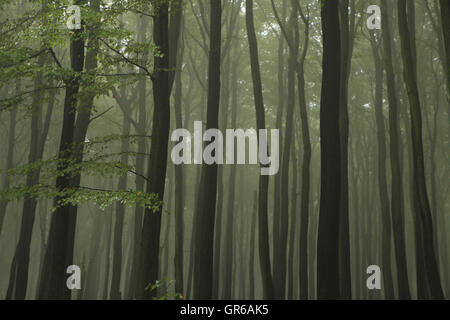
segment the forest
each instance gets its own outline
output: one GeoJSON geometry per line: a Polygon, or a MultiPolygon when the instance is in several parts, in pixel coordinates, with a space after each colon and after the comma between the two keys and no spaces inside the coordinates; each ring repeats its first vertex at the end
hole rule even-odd
{"type": "Polygon", "coordinates": [[[0,0],[0,275],[0,299],[13,300],[450,300],[450,0],[0,0]]]}

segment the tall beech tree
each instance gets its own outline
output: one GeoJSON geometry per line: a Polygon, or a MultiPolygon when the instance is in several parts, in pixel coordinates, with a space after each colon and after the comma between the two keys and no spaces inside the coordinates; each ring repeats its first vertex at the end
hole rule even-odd
{"type": "MultiPolygon", "coordinates": [[[[198,195],[200,201],[198,202],[197,231],[195,235],[196,248],[194,254],[195,258],[194,267],[194,299],[211,299],[212,295],[213,245],[217,187],[217,163],[212,164],[203,164],[202,169],[200,183],[200,189],[198,195]]],[[[209,34],[210,42],[208,72],[208,93],[207,106],[206,129],[218,128],[218,122],[221,84],[220,80],[221,48],[222,5],[220,0],[210,0],[210,30],[209,34]]]]}
{"type": "MultiPolygon", "coordinates": [[[[268,233],[268,220],[267,216],[268,212],[267,197],[269,180],[267,176],[260,176],[259,181],[258,204],[258,235],[259,251],[260,265],[263,288],[263,299],[274,299],[274,288],[272,280],[270,260],[268,233]]],[[[253,92],[255,101],[255,105],[257,124],[257,129],[265,129],[265,124],[264,103],[262,91],[262,84],[260,70],[257,41],[254,24],[253,11],[253,0],[246,0],[246,23],[250,54],[250,59],[253,84],[253,92]]]]}
{"type": "Polygon", "coordinates": [[[341,183],[341,169],[339,115],[340,88],[341,58],[341,51],[338,1],[321,0],[321,9],[323,54],[322,67],[323,71],[322,80],[322,91],[320,107],[321,168],[321,187],[317,255],[317,298],[322,299],[338,299],[340,295],[339,281],[340,277],[339,258],[340,193],[341,183]]]}
{"type": "Polygon", "coordinates": [[[387,98],[389,105],[389,144],[390,156],[391,178],[391,191],[390,208],[392,215],[392,221],[395,252],[395,258],[397,269],[397,276],[398,294],[400,299],[411,299],[406,262],[405,226],[404,203],[404,198],[402,180],[402,173],[400,163],[400,136],[399,113],[397,87],[396,77],[393,62],[391,17],[388,13],[390,8],[387,0],[381,1],[382,25],[383,53],[384,68],[386,76],[387,98]]]}
{"type": "Polygon", "coordinates": [[[416,45],[411,43],[414,39],[410,36],[411,32],[408,23],[407,9],[406,0],[399,0],[397,9],[398,11],[398,21],[404,72],[404,81],[407,89],[410,109],[412,142],[414,154],[413,161],[413,190],[416,204],[414,209],[417,210],[418,218],[417,222],[423,233],[423,252],[425,261],[426,275],[428,282],[430,298],[435,299],[443,299],[443,293],[441,285],[436,256],[433,244],[433,227],[425,177],[425,171],[423,145],[422,130],[422,122],[421,107],[417,82],[417,78],[415,60],[412,47],[416,45]]]}
{"type": "Polygon", "coordinates": [[[383,66],[380,51],[380,41],[376,38],[375,34],[371,31],[370,38],[375,67],[375,98],[374,102],[375,116],[377,127],[378,155],[378,166],[377,170],[378,182],[378,192],[380,203],[382,222],[382,251],[383,279],[385,299],[394,299],[394,291],[392,274],[391,269],[391,245],[392,237],[391,216],[386,174],[386,146],[385,121],[383,111],[383,66]]]}

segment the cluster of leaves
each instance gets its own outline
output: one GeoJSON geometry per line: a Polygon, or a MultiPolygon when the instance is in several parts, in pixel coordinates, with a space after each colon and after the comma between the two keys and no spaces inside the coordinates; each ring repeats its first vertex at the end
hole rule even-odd
{"type": "MultiPolygon", "coordinates": [[[[95,69],[76,74],[70,67],[69,41],[74,35],[74,31],[67,28],[67,7],[74,3],[70,0],[31,0],[23,3],[7,0],[1,0],[0,5],[0,94],[0,112],[24,105],[29,108],[31,95],[37,91],[64,89],[68,78],[77,77],[80,81],[82,90],[78,93],[77,100],[81,100],[85,96],[92,97],[109,96],[112,89],[118,85],[131,84],[143,76],[151,76],[148,70],[152,69],[149,53],[159,51],[154,45],[137,41],[134,28],[136,24],[130,22],[137,16],[152,16],[151,2],[142,0],[124,0],[112,1],[98,0],[99,8],[95,8],[94,1],[81,1],[79,5],[82,19],[82,31],[76,34],[85,40],[86,54],[95,49],[98,62],[95,69]],[[33,80],[37,74],[42,74],[43,82],[37,85],[33,80]]],[[[162,204],[155,195],[129,190],[102,190],[79,186],[58,191],[53,185],[56,178],[62,176],[71,178],[81,174],[89,176],[122,176],[136,173],[133,166],[121,163],[119,157],[124,153],[108,153],[110,144],[126,138],[133,144],[137,137],[131,136],[112,135],[105,137],[92,139],[79,146],[73,146],[68,155],[60,154],[44,160],[16,167],[6,172],[10,181],[14,181],[11,188],[0,191],[0,201],[17,200],[24,197],[43,198],[56,198],[55,207],[91,201],[104,208],[116,201],[132,206],[139,205],[156,211],[162,204]],[[25,185],[24,177],[29,173],[40,173],[39,183],[31,187],[25,185]],[[81,150],[84,154],[83,161],[77,161],[74,155],[81,150]]],[[[41,104],[46,95],[41,95],[41,104]]],[[[127,152],[131,157],[136,153],[127,152]]]]}
{"type": "Polygon", "coordinates": [[[149,284],[145,289],[146,291],[150,290],[151,291],[156,291],[159,293],[159,297],[157,294],[153,299],[154,300],[166,300],[170,298],[179,299],[183,299],[183,297],[181,293],[177,293],[172,290],[174,290],[173,288],[175,284],[175,280],[171,280],[164,278],[160,280],[157,280],[155,284],[149,284]]]}
{"type": "Polygon", "coordinates": [[[128,76],[131,82],[136,81],[143,74],[139,71],[145,70],[146,76],[151,76],[150,72],[152,60],[147,58],[150,52],[158,53],[158,48],[154,45],[137,40],[133,24],[127,23],[135,15],[151,16],[150,2],[141,0],[108,2],[100,0],[100,10],[93,8],[91,2],[83,2],[80,6],[83,27],[79,36],[85,40],[87,53],[91,50],[97,50],[98,67],[94,70],[85,71],[80,74],[75,74],[69,66],[69,53],[67,49],[68,42],[73,35],[73,30],[69,30],[66,24],[69,17],[66,11],[68,6],[73,2],[69,0],[32,0],[21,7],[13,4],[9,1],[1,1],[0,8],[3,12],[11,12],[10,17],[0,24],[0,89],[10,86],[16,79],[28,80],[33,78],[37,73],[42,73],[45,80],[41,88],[35,88],[32,81],[22,81],[22,91],[9,95],[0,99],[0,110],[6,110],[25,102],[27,96],[37,90],[46,90],[52,88],[65,88],[65,80],[76,75],[80,79],[83,89],[79,95],[108,95],[112,88],[122,82],[124,76],[128,76]],[[38,58],[45,55],[45,63],[39,63],[38,58]],[[118,74],[116,70],[127,70],[126,74],[118,74]]]}
{"type": "Polygon", "coordinates": [[[115,202],[119,202],[130,207],[139,206],[150,209],[153,213],[161,209],[162,203],[156,194],[149,194],[133,190],[107,190],[82,187],[75,187],[59,190],[53,185],[36,184],[32,186],[21,185],[10,188],[0,190],[0,201],[9,201],[20,200],[25,196],[31,198],[38,199],[45,199],[54,198],[55,202],[52,211],[60,207],[71,205],[75,206],[87,202],[93,203],[100,208],[104,209],[110,206],[115,202]]]}
{"type": "MultiPolygon", "coordinates": [[[[71,149],[84,148],[85,152],[85,159],[81,162],[71,157],[57,155],[49,159],[30,163],[10,169],[6,174],[10,180],[15,182],[11,188],[0,190],[0,201],[7,201],[19,200],[25,196],[38,199],[54,198],[58,199],[53,208],[70,204],[75,205],[85,202],[93,202],[101,208],[105,208],[118,201],[128,206],[141,206],[155,211],[160,209],[162,203],[155,194],[149,194],[133,190],[108,190],[85,187],[75,187],[59,190],[55,187],[54,179],[59,176],[63,176],[71,178],[81,173],[91,176],[108,176],[112,177],[126,175],[131,173],[135,174],[133,165],[125,165],[115,158],[119,157],[125,152],[109,153],[104,152],[110,144],[123,139],[129,139],[131,144],[136,142],[137,136],[110,135],[105,137],[99,137],[85,142],[80,146],[75,146],[71,149]],[[32,173],[40,172],[40,183],[29,187],[18,179],[32,173]]],[[[126,152],[129,156],[136,155],[132,152],[126,152]]]]}

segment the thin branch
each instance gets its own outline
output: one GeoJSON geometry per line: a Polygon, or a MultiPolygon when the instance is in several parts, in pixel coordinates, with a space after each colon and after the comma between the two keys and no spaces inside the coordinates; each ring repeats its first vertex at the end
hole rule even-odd
{"type": "Polygon", "coordinates": [[[114,108],[112,105],[111,107],[110,107],[106,110],[99,114],[93,117],[89,120],[89,124],[90,123],[99,118],[114,108]]]}

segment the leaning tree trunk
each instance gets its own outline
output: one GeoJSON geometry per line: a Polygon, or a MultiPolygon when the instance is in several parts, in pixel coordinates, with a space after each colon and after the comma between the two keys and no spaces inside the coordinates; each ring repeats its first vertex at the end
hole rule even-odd
{"type": "MultiPolygon", "coordinates": [[[[37,200],[27,194],[24,199],[19,241],[17,245],[11,266],[10,277],[7,293],[7,299],[15,298],[13,299],[21,300],[25,299],[28,283],[28,279],[31,241],[36,209],[37,200]]],[[[30,134],[30,147],[28,157],[28,163],[34,163],[42,159],[42,154],[39,149],[40,139],[40,131],[42,110],[41,106],[42,102],[42,96],[41,91],[37,89],[33,95],[32,104],[32,110],[30,134]]],[[[31,187],[39,183],[40,169],[28,172],[26,180],[26,186],[31,187]]],[[[36,89],[43,84],[43,73],[39,71],[34,80],[34,85],[36,89]]],[[[38,65],[43,66],[46,58],[44,54],[38,58],[38,65]]]]}
{"type": "Polygon", "coordinates": [[[411,124],[413,152],[413,172],[414,194],[418,216],[418,223],[423,233],[423,244],[425,265],[427,278],[430,291],[430,298],[435,299],[443,299],[443,295],[433,242],[433,229],[431,213],[428,197],[425,176],[422,130],[422,121],[421,108],[418,89],[415,61],[412,52],[413,45],[408,24],[406,9],[406,0],[398,0],[398,21],[401,44],[404,73],[404,80],[407,89],[410,106],[411,124]]]}
{"type": "Polygon", "coordinates": [[[340,295],[339,282],[339,221],[341,170],[339,117],[339,104],[335,104],[340,99],[340,61],[340,33],[338,1],[322,1],[321,15],[322,19],[323,45],[322,88],[320,116],[321,162],[321,187],[319,221],[317,257],[317,298],[322,299],[338,299],[340,295]]]}
{"type": "MultiPolygon", "coordinates": [[[[274,289],[271,272],[268,232],[267,201],[268,203],[268,187],[269,181],[268,176],[260,176],[259,181],[258,219],[258,227],[260,267],[261,271],[263,292],[263,299],[274,299],[274,289]]],[[[252,75],[254,94],[257,125],[258,130],[265,129],[265,122],[264,105],[258,51],[257,41],[254,24],[253,9],[253,0],[246,0],[246,22],[249,45],[250,53],[250,58],[252,75]]]]}

